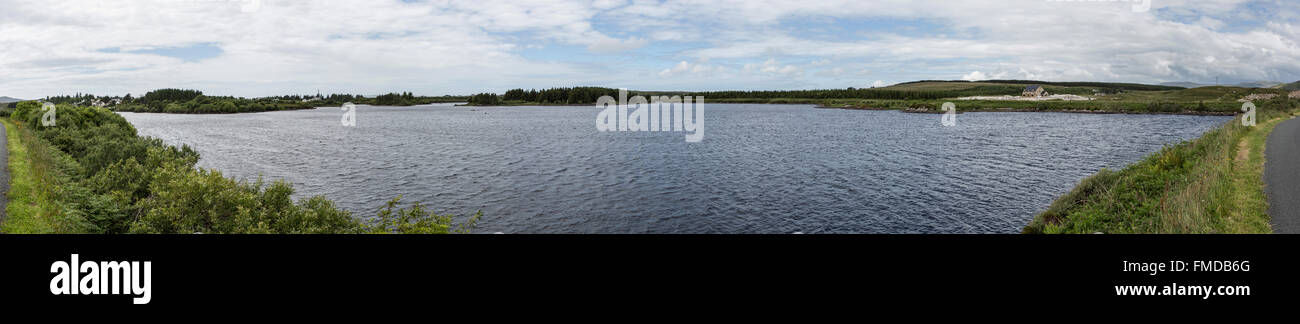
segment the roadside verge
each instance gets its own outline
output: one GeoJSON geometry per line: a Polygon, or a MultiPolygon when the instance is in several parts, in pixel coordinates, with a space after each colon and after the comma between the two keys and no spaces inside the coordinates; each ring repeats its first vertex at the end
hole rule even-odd
{"type": "Polygon", "coordinates": [[[1037,215],[1022,232],[1031,233],[1272,233],[1263,178],[1265,141],[1272,129],[1300,107],[1300,100],[1273,100],[1258,103],[1257,118],[1260,122],[1254,126],[1243,126],[1240,116],[1194,140],[1169,146],[1120,171],[1104,170],[1080,182],[1078,186],[1052,203],[1047,210],[1037,215]]]}

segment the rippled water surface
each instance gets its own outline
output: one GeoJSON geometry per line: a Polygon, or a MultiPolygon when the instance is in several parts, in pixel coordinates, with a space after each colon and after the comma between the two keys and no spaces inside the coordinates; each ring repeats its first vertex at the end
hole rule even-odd
{"type": "Polygon", "coordinates": [[[1013,233],[1084,177],[1104,167],[1120,168],[1169,144],[1192,138],[1227,121],[1228,117],[1038,113],[969,113],[960,115],[956,127],[941,127],[940,115],[813,108],[807,105],[747,105],[709,104],[706,109],[704,141],[686,144],[683,133],[599,133],[594,126],[597,107],[461,107],[446,105],[406,107],[359,107],[356,127],[342,127],[340,108],[230,115],[189,115],[122,113],[143,135],[161,138],[171,144],[189,144],[203,154],[199,167],[214,168],[239,179],[282,178],[294,183],[299,196],[325,195],[358,215],[369,217],[380,204],[400,194],[408,201],[422,201],[441,213],[485,212],[478,231],[517,233],[942,233],[1013,233]]]}

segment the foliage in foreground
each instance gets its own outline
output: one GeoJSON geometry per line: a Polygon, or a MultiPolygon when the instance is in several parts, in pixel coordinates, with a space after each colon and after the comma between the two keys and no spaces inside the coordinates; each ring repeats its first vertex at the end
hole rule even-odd
{"type": "Polygon", "coordinates": [[[1265,139],[1274,125],[1300,107],[1296,100],[1274,100],[1258,103],[1257,115],[1258,125],[1254,127],[1242,126],[1239,118],[1194,140],[1167,147],[1143,160],[1120,171],[1103,170],[1084,180],[1070,192],[1062,196],[1024,228],[1024,233],[1271,233],[1262,177],[1265,139]]]}
{"type": "Polygon", "coordinates": [[[45,233],[74,232],[73,222],[62,216],[57,205],[58,200],[54,190],[57,179],[54,174],[54,162],[50,153],[44,146],[30,148],[19,143],[37,140],[37,136],[28,129],[20,129],[7,119],[3,119],[6,129],[8,144],[10,179],[10,188],[7,194],[8,202],[3,223],[0,223],[0,232],[9,233],[45,233]]]}
{"type": "Polygon", "coordinates": [[[12,120],[10,142],[16,164],[11,163],[14,185],[10,193],[10,217],[0,229],[16,233],[437,233],[465,232],[479,218],[477,214],[462,225],[453,224],[454,216],[432,214],[418,204],[408,209],[397,208],[399,200],[390,201],[374,222],[359,221],[327,199],[319,196],[293,201],[291,185],[281,180],[266,184],[261,180],[251,183],[224,177],[219,171],[194,168],[200,155],[187,146],[177,147],[166,145],[157,139],[138,137],[135,128],[119,115],[102,108],[67,106],[58,106],[54,127],[42,126],[40,104],[26,101],[15,110],[12,120]]]}

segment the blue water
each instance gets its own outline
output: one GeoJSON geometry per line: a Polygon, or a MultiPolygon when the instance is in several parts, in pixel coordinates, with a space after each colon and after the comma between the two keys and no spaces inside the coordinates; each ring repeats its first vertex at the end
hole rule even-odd
{"type": "Polygon", "coordinates": [[[360,217],[370,217],[382,203],[400,194],[407,201],[422,201],[440,213],[467,214],[483,210],[477,231],[516,233],[967,233],[1015,233],[1035,215],[1085,177],[1103,168],[1121,168],[1167,145],[1190,139],[1227,121],[1230,117],[996,112],[961,114],[955,127],[942,127],[939,115],[815,108],[809,105],[708,104],[704,140],[686,144],[683,132],[598,132],[595,127],[596,107],[465,107],[448,105],[358,108],[355,127],[342,127],[340,108],[228,115],[123,114],[144,135],[195,147],[202,155],[199,165],[241,179],[285,179],[295,184],[299,196],[324,195],[360,217]]]}

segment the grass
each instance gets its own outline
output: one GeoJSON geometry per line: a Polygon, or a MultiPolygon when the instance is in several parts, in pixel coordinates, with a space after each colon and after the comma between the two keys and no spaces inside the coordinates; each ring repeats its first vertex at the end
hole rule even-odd
{"type": "Polygon", "coordinates": [[[10,173],[10,188],[6,196],[8,203],[5,210],[6,216],[0,227],[0,233],[65,233],[67,228],[60,220],[61,214],[56,193],[57,178],[54,157],[48,145],[44,145],[31,130],[20,126],[8,118],[0,118],[4,125],[7,137],[8,157],[8,165],[10,173]]]}
{"type": "MultiPolygon", "coordinates": [[[[848,90],[844,89],[784,91],[726,91],[686,93],[690,95],[703,95],[707,103],[786,104],[812,104],[830,108],[904,110],[915,112],[936,112],[946,102],[955,102],[959,111],[1028,111],[1163,114],[1197,114],[1236,115],[1242,104],[1236,100],[1252,94],[1273,94],[1285,96],[1286,92],[1279,89],[1267,89],[1220,86],[1185,89],[1174,87],[1135,84],[1088,82],[1050,82],[1005,80],[980,82],[926,81],[910,82],[881,88],[848,90]],[[1084,101],[961,100],[955,98],[970,96],[1017,95],[1029,84],[1043,85],[1048,92],[1055,94],[1071,94],[1091,97],[1096,100],[1084,101]]],[[[492,105],[513,106],[584,105],[590,104],[549,104],[526,101],[508,100],[492,105]]],[[[640,91],[640,95],[674,95],[682,93],[666,91],[640,91]]]]}
{"type": "MultiPolygon", "coordinates": [[[[1151,91],[1132,90],[1114,94],[1103,94],[1100,87],[1047,85],[1049,93],[1085,95],[1096,99],[1088,101],[1028,101],[936,99],[882,100],[860,99],[831,99],[820,102],[821,106],[837,108],[930,110],[937,112],[944,102],[954,102],[959,111],[1000,111],[1004,110],[1124,113],[1207,114],[1233,115],[1237,113],[1243,103],[1236,101],[1250,94],[1275,94],[1285,98],[1287,92],[1277,89],[1248,88],[1220,86],[1175,90],[1151,91]]],[[[918,82],[883,88],[897,90],[933,90],[956,91],[996,85],[1005,86],[1020,86],[1012,84],[986,83],[918,82]]]]}
{"type": "Polygon", "coordinates": [[[1011,92],[1006,94],[1017,95],[1028,85],[1036,85],[1043,86],[1049,93],[1058,94],[1093,95],[1099,93],[1110,93],[1134,91],[1158,91],[1179,90],[1184,88],[1178,87],[1140,84],[1105,82],[1054,82],[1027,80],[991,80],[970,82],[966,81],[940,81],[931,80],[902,83],[882,88],[889,90],[920,91],[955,91],[968,90],[976,88],[1001,88],[1011,92]]]}
{"type": "MultiPolygon", "coordinates": [[[[884,87],[878,89],[887,90],[916,91],[958,91],[980,89],[985,89],[990,90],[997,89],[1004,92],[1007,95],[1018,95],[1028,86],[1025,84],[1019,84],[988,82],[912,82],[884,87]]],[[[1050,93],[1055,94],[1066,94],[1091,95],[1103,89],[1099,87],[1084,87],[1047,85],[1043,85],[1044,89],[1050,93]]]]}
{"type": "Polygon", "coordinates": [[[1255,127],[1241,126],[1240,117],[1194,140],[1168,147],[1120,171],[1103,170],[1084,180],[1070,192],[1057,199],[1047,210],[1039,214],[1024,229],[1024,233],[1271,233],[1263,180],[1264,149],[1267,136],[1277,124],[1293,115],[1300,106],[1295,100],[1274,100],[1260,103],[1255,127]]]}
{"type": "Polygon", "coordinates": [[[1107,101],[1103,100],[1083,101],[1009,101],[987,100],[954,100],[950,99],[934,100],[876,100],[854,99],[832,99],[821,101],[822,106],[836,108],[861,109],[919,109],[937,112],[944,102],[954,102],[959,111],[996,111],[1000,110],[1086,112],[1119,113],[1162,113],[1185,114],[1218,114],[1233,115],[1240,109],[1241,103],[1234,101],[1216,101],[1200,102],[1192,101],[1172,102],[1150,101],[1107,101]]]}
{"type": "Polygon", "coordinates": [[[1278,89],[1256,88],[1247,88],[1227,86],[1209,86],[1182,90],[1166,91],[1133,91],[1100,97],[1099,100],[1120,101],[1149,101],[1182,102],[1217,101],[1224,102],[1234,102],[1244,96],[1252,94],[1276,94],[1285,96],[1285,92],[1278,89]]]}

